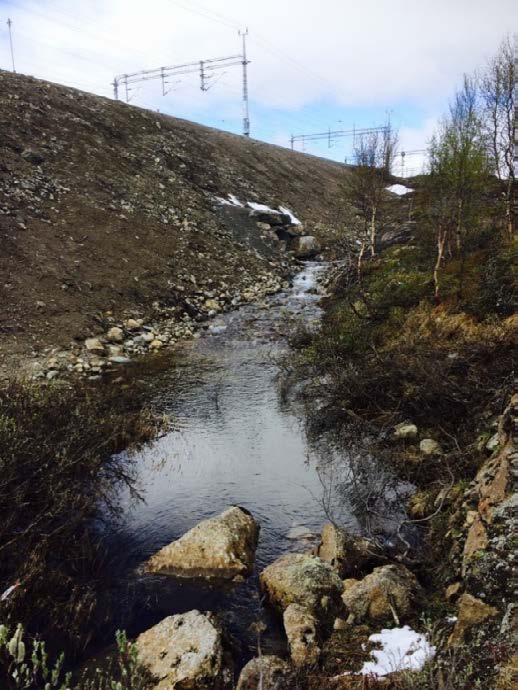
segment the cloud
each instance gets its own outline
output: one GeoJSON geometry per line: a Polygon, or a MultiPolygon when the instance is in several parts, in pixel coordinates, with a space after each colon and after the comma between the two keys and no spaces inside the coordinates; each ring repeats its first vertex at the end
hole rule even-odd
{"type": "MultiPolygon", "coordinates": [[[[249,27],[250,95],[257,107],[298,113],[318,102],[328,102],[344,108],[416,107],[424,111],[426,117],[441,110],[464,72],[478,68],[496,49],[509,27],[518,24],[518,4],[513,0],[358,0],[324,0],[302,3],[298,0],[171,0],[77,0],[73,4],[66,0],[0,0],[0,66],[9,68],[10,60],[5,19],[12,17],[17,70],[106,95],[113,93],[110,85],[115,74],[239,53],[238,26],[249,27]]],[[[184,77],[164,99],[158,81],[140,85],[129,94],[136,104],[186,116],[198,117],[205,113],[216,114],[221,121],[237,115],[240,97],[240,66],[227,70],[207,93],[200,92],[196,74],[184,77]]]]}

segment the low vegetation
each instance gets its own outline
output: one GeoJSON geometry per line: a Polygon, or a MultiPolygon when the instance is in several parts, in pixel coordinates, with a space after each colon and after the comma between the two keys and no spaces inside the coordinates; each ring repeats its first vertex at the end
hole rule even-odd
{"type": "Polygon", "coordinates": [[[110,563],[100,535],[103,517],[117,510],[116,493],[123,484],[132,490],[132,459],[118,453],[132,444],[144,442],[156,433],[156,425],[149,413],[142,409],[141,395],[132,387],[74,388],[13,383],[0,390],[0,577],[4,590],[0,604],[0,617],[3,623],[23,623],[29,635],[44,630],[53,652],[64,648],[69,653],[79,653],[108,623],[108,630],[113,631],[113,619],[109,591],[109,574],[115,571],[114,564],[110,563]]]}
{"type": "Polygon", "coordinates": [[[34,690],[105,690],[146,690],[150,685],[150,677],[146,670],[139,665],[136,645],[129,642],[125,633],[120,631],[116,633],[116,652],[104,668],[83,673],[79,680],[73,678],[72,673],[64,671],[65,654],[61,653],[55,658],[49,657],[45,642],[38,638],[28,639],[22,625],[18,624],[14,629],[0,624],[0,679],[3,683],[2,687],[6,690],[22,690],[30,688],[34,690]]]}

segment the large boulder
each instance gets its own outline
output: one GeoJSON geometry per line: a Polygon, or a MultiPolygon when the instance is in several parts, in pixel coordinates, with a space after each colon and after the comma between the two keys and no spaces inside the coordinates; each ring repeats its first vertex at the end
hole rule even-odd
{"type": "Polygon", "coordinates": [[[293,680],[293,672],[289,665],[279,657],[271,655],[265,655],[251,660],[243,667],[240,675],[236,690],[287,690],[291,687],[293,680]]]}
{"type": "Polygon", "coordinates": [[[320,246],[316,238],[310,235],[303,236],[298,236],[293,239],[290,244],[290,249],[294,252],[296,257],[300,259],[308,259],[316,256],[321,250],[320,246]]]}
{"type": "Polygon", "coordinates": [[[403,565],[392,564],[375,568],[373,572],[360,580],[350,579],[344,581],[344,590],[342,599],[349,613],[349,622],[360,622],[364,621],[377,622],[392,620],[399,624],[400,619],[407,617],[413,612],[422,595],[422,590],[415,576],[403,565]]]}
{"type": "Polygon", "coordinates": [[[334,569],[341,578],[348,577],[354,577],[368,569],[381,564],[385,560],[382,552],[375,543],[365,538],[352,536],[344,530],[337,527],[331,523],[326,523],[322,530],[321,541],[316,554],[334,569]]]}
{"type": "Polygon", "coordinates": [[[319,645],[319,624],[316,618],[307,608],[298,604],[290,604],[284,612],[283,617],[284,628],[287,636],[290,654],[293,664],[297,667],[310,666],[314,666],[318,663],[321,652],[319,645]]]}
{"type": "Polygon", "coordinates": [[[204,614],[195,610],[182,614],[170,616],[140,635],[136,641],[139,661],[156,680],[152,690],[221,690],[231,687],[232,671],[228,664],[227,656],[224,652],[222,632],[215,617],[211,613],[204,614]]]}
{"type": "Polygon", "coordinates": [[[289,215],[273,210],[252,210],[249,215],[257,222],[265,223],[271,226],[287,225],[291,225],[292,221],[289,215]]]}
{"type": "Polygon", "coordinates": [[[319,558],[309,554],[298,554],[292,553],[282,556],[264,569],[260,576],[260,582],[268,600],[272,606],[282,613],[291,604],[298,604],[307,608],[319,621],[325,627],[331,624],[342,609],[342,604],[340,596],[342,589],[342,583],[336,572],[319,558]]]}
{"type": "Polygon", "coordinates": [[[241,578],[250,574],[253,567],[259,532],[259,527],[248,510],[240,507],[232,507],[217,516],[201,522],[177,540],[164,547],[149,559],[145,568],[150,572],[189,577],[199,577],[221,579],[241,578]]]}

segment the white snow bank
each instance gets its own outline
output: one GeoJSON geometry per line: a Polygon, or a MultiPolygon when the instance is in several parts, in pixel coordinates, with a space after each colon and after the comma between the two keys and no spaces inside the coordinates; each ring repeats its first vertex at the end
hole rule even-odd
{"type": "Polygon", "coordinates": [[[392,672],[405,670],[418,671],[422,669],[426,661],[435,655],[436,648],[430,645],[425,635],[416,632],[408,626],[403,626],[402,628],[384,629],[379,633],[370,636],[369,641],[381,644],[381,649],[374,650],[370,653],[374,659],[364,663],[360,673],[366,675],[384,676],[392,672]]]}
{"type": "Polygon", "coordinates": [[[262,211],[275,213],[278,214],[280,210],[274,209],[273,209],[267,205],[255,202],[253,202],[248,201],[247,206],[254,210],[258,211],[262,211]]]}
{"type": "Polygon", "coordinates": [[[293,225],[300,225],[301,221],[292,213],[292,211],[285,207],[281,206],[279,208],[280,212],[289,216],[291,221],[293,225]]]}
{"type": "Polygon", "coordinates": [[[247,206],[254,210],[259,211],[263,211],[272,213],[277,214],[284,214],[289,216],[290,220],[293,225],[300,225],[301,223],[299,219],[295,216],[291,210],[281,205],[278,209],[274,209],[265,204],[258,203],[247,201],[247,206]]]}
{"type": "Polygon", "coordinates": [[[409,188],[404,185],[400,184],[393,184],[393,185],[386,187],[386,190],[395,194],[399,196],[401,196],[409,193],[415,191],[411,188],[409,188]]]}
{"type": "Polygon", "coordinates": [[[277,214],[284,214],[289,216],[292,224],[295,225],[300,225],[301,221],[294,215],[292,211],[285,207],[281,206],[277,209],[272,208],[268,205],[256,202],[248,201],[244,204],[233,194],[229,194],[227,199],[217,196],[215,197],[217,202],[223,205],[226,205],[242,207],[247,207],[256,211],[262,211],[277,214]]]}
{"type": "Polygon", "coordinates": [[[217,196],[215,197],[217,202],[223,205],[225,205],[243,207],[244,205],[235,195],[231,194],[229,194],[227,199],[217,196]]]}

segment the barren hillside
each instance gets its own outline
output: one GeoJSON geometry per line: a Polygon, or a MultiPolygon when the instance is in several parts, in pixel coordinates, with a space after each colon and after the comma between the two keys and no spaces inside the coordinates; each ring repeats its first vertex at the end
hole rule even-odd
{"type": "Polygon", "coordinates": [[[0,297],[4,306],[0,316],[0,357],[6,362],[9,356],[29,354],[49,345],[65,346],[75,339],[82,339],[104,328],[107,311],[117,319],[125,315],[150,313],[153,303],[179,305],[194,291],[245,287],[268,271],[279,271],[282,256],[262,253],[238,240],[229,227],[229,218],[215,198],[235,194],[240,200],[286,206],[300,218],[309,233],[315,233],[325,242],[339,218],[339,193],[343,167],[334,163],[201,126],[25,76],[0,71],[0,297]]]}

